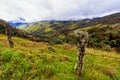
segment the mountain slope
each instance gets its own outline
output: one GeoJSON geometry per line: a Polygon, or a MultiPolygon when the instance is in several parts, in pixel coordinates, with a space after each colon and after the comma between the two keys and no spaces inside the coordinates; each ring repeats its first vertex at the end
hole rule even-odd
{"type": "Polygon", "coordinates": [[[119,37],[120,33],[120,13],[114,13],[116,14],[112,14],[107,16],[91,19],[87,19],[76,21],[45,21],[32,23],[27,27],[26,27],[22,29],[33,35],[43,40],[44,41],[50,42],[52,44],[61,43],[68,42],[66,43],[71,43],[76,42],[72,40],[69,35],[74,31],[80,29],[89,27],[89,28],[85,30],[88,31],[90,36],[89,45],[90,46],[100,48],[104,48],[106,50],[112,50],[112,48],[118,49],[119,52],[120,50],[120,35],[119,37]]]}
{"type": "MultiPolygon", "coordinates": [[[[22,37],[22,38],[26,38],[31,40],[35,40],[34,38],[35,37],[29,34],[28,32],[13,27],[8,22],[8,24],[10,28],[9,28],[12,36],[22,37]]],[[[3,22],[4,20],[0,20],[0,32],[1,34],[6,34],[6,27],[5,27],[3,22]]],[[[7,25],[7,22],[6,22],[7,25]]],[[[36,40],[37,40],[37,39],[36,40]]]]}
{"type": "Polygon", "coordinates": [[[107,16],[97,18],[89,19],[85,19],[76,21],[72,20],[74,21],[53,21],[55,20],[51,21],[46,21],[34,22],[30,24],[31,25],[26,28],[23,29],[29,32],[34,32],[35,30],[34,31],[35,27],[34,29],[35,26],[40,27],[38,29],[44,26],[45,28],[46,26],[52,28],[52,26],[54,30],[60,30],[61,31],[66,29],[67,28],[69,30],[74,30],[79,28],[84,27],[90,26],[98,24],[113,24],[120,23],[120,13],[114,13],[116,14],[112,14],[107,16]],[[29,28],[33,28],[31,29],[29,31],[29,28]],[[57,28],[54,28],[55,27],[57,28]],[[61,29],[62,28],[64,29],[61,29]]]}
{"type": "Polygon", "coordinates": [[[87,31],[89,34],[89,46],[101,48],[107,50],[111,50],[115,49],[120,52],[120,23],[112,25],[107,25],[99,24],[95,26],[91,26],[81,29],[87,31]]]}

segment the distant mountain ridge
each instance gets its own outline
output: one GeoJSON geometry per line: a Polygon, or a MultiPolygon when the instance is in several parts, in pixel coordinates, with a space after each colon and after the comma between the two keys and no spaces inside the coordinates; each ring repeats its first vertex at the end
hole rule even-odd
{"type": "Polygon", "coordinates": [[[18,22],[14,22],[10,21],[8,23],[13,27],[17,28],[18,27],[23,25],[27,26],[29,23],[18,22]]]}
{"type": "Polygon", "coordinates": [[[63,23],[76,22],[81,22],[86,23],[97,24],[101,23],[106,24],[110,24],[119,23],[120,19],[120,13],[113,13],[115,14],[111,14],[106,16],[93,18],[94,19],[88,19],[90,18],[79,20],[64,20],[66,21],[62,20],[64,21],[60,20],[46,20],[33,22],[29,23],[27,21],[26,23],[24,18],[19,18],[21,19],[15,22],[16,21],[8,21],[8,23],[12,26],[18,28],[16,27],[20,28],[21,26],[28,27],[29,27],[30,24],[45,23],[54,24],[56,22],[61,23],[65,24],[63,23]],[[24,20],[25,21],[22,21],[20,20],[24,20]]]}
{"type": "Polygon", "coordinates": [[[22,29],[33,34],[37,34],[38,35],[43,34],[41,35],[48,34],[43,32],[43,31],[49,27],[49,29],[52,28],[52,29],[57,31],[58,32],[63,33],[61,32],[66,32],[66,34],[70,32],[71,31],[76,30],[80,28],[94,25],[101,24],[113,24],[120,23],[120,13],[114,13],[116,14],[106,15],[108,16],[101,17],[90,19],[76,20],[78,21],[74,20],[76,21],[73,20],[65,21],[54,20],[44,21],[33,22],[27,25],[28,26],[23,26],[25,27],[21,26],[18,27],[21,28],[19,27],[24,27],[22,29]]]}

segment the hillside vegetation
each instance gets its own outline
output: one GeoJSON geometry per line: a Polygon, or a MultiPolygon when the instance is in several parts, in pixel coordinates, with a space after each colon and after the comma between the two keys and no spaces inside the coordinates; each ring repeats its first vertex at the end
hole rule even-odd
{"type": "MultiPolygon", "coordinates": [[[[6,36],[2,34],[0,36],[0,80],[43,80],[49,79],[50,80],[77,80],[74,68],[75,64],[76,64],[77,50],[75,45],[63,44],[59,44],[51,46],[47,43],[43,42],[36,42],[27,40],[22,38],[14,37],[13,36],[14,45],[15,43],[15,47],[14,49],[10,49],[8,44],[6,40],[6,36]]],[[[84,80],[119,80],[120,78],[120,55],[117,53],[113,52],[109,52],[91,48],[87,48],[85,58],[85,62],[83,72],[81,79],[84,80]]]]}
{"type": "Polygon", "coordinates": [[[118,51],[120,51],[120,24],[108,25],[99,24],[95,26],[91,26],[81,29],[87,31],[89,34],[89,39],[90,37],[89,42],[89,46],[101,48],[109,51],[114,49],[118,51]]]}
{"type": "Polygon", "coordinates": [[[37,37],[38,39],[38,41],[43,41],[51,43],[49,44],[55,44],[68,43],[72,44],[70,43],[75,43],[75,42],[71,36],[69,35],[72,35],[74,31],[79,29],[87,31],[89,34],[89,44],[88,42],[89,47],[100,48],[105,49],[103,50],[107,50],[109,51],[115,49],[113,50],[120,51],[120,23],[118,21],[120,18],[120,17],[116,18],[112,18],[111,20],[111,17],[107,16],[106,16],[104,21],[104,17],[102,18],[98,18],[95,22],[94,19],[89,21],[90,22],[82,21],[64,21],[66,22],[59,21],[47,22],[44,24],[41,23],[43,22],[34,23],[29,26],[25,28],[22,29],[33,35],[37,37]],[[117,20],[115,21],[112,23],[113,20],[117,20]],[[109,18],[110,18],[110,21],[108,21],[109,18]],[[104,23],[102,22],[105,21],[104,23]],[[107,24],[107,20],[108,22],[107,24]]]}

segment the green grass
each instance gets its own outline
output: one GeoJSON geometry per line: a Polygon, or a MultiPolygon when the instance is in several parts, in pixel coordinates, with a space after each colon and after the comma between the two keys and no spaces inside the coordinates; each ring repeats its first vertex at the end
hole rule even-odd
{"type": "Polygon", "coordinates": [[[52,31],[52,28],[46,28],[44,31],[47,33],[48,32],[52,31]]]}
{"type": "MultiPolygon", "coordinates": [[[[51,46],[46,43],[41,42],[39,43],[30,41],[25,39],[14,37],[13,39],[15,46],[15,48],[14,49],[10,49],[6,40],[6,38],[4,35],[0,35],[0,80],[43,80],[49,79],[50,80],[76,80],[77,78],[76,74],[75,73],[74,67],[76,63],[77,51],[76,47],[75,45],[63,44],[55,45],[51,46]]],[[[120,78],[120,54],[113,52],[108,52],[96,49],[88,48],[87,50],[86,48],[85,62],[82,75],[81,80],[119,80],[120,78]]]]}
{"type": "Polygon", "coordinates": [[[29,27],[25,28],[25,31],[30,32],[32,32],[40,28],[40,26],[32,26],[32,25],[28,28],[29,27]]]}

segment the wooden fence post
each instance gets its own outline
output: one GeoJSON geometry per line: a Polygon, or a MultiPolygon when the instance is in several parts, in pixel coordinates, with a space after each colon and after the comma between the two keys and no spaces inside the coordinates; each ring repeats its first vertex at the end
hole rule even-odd
{"type": "Polygon", "coordinates": [[[84,59],[85,49],[87,45],[88,41],[88,33],[83,31],[78,30],[74,32],[75,37],[77,42],[77,47],[79,51],[79,53],[77,57],[77,63],[75,67],[76,72],[78,77],[78,80],[80,80],[80,75],[81,77],[83,67],[84,59]]]}
{"type": "Polygon", "coordinates": [[[9,25],[8,25],[6,30],[7,36],[8,41],[11,48],[14,48],[14,44],[12,40],[11,31],[9,25]]]}
{"type": "Polygon", "coordinates": [[[6,21],[2,20],[0,20],[1,24],[3,24],[4,28],[5,26],[6,31],[7,39],[9,43],[10,48],[14,48],[14,44],[12,40],[11,30],[10,26],[6,21]]]}

